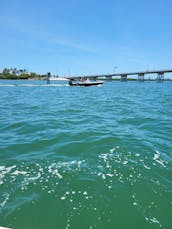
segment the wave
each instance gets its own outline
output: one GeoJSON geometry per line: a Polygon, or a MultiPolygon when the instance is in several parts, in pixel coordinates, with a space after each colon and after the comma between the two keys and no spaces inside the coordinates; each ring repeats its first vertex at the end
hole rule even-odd
{"type": "MultiPolygon", "coordinates": [[[[86,207],[90,210],[96,211],[98,202],[105,207],[108,201],[114,203],[120,201],[124,204],[122,200],[127,198],[129,211],[134,211],[134,207],[148,224],[156,224],[160,227],[164,225],[155,210],[161,207],[162,202],[167,206],[171,204],[171,198],[164,200],[163,196],[167,194],[172,196],[171,185],[172,185],[168,171],[172,168],[172,164],[166,160],[166,156],[158,151],[143,153],[145,154],[124,151],[121,147],[115,146],[107,152],[94,155],[86,155],[76,159],[68,157],[57,158],[55,153],[53,159],[49,160],[43,159],[32,162],[32,160],[24,161],[19,164],[15,164],[8,166],[0,166],[0,172],[1,202],[0,207],[5,210],[6,214],[11,214],[11,208],[8,206],[14,206],[13,201],[20,202],[16,205],[21,207],[27,202],[23,202],[23,198],[16,198],[14,193],[21,192],[23,196],[28,195],[29,190],[33,193],[33,188],[39,191],[39,195],[46,195],[44,193],[60,201],[65,201],[66,205],[72,206],[74,212],[79,209],[79,204],[86,207]],[[8,186],[9,182],[12,187],[10,191],[8,186]],[[97,188],[95,190],[95,183],[97,188]]],[[[110,207],[111,211],[115,211],[119,208],[114,206],[110,207]]]]}
{"type": "Polygon", "coordinates": [[[67,87],[70,85],[66,84],[51,84],[47,85],[49,84],[44,85],[40,84],[39,85],[35,84],[0,84],[0,87],[67,87]]]}

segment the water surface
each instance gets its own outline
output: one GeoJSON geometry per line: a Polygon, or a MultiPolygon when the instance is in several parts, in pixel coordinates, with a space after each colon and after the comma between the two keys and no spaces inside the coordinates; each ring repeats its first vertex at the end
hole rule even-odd
{"type": "Polygon", "coordinates": [[[65,85],[59,86],[51,85],[47,86],[44,81],[0,81],[0,212],[0,225],[17,229],[38,229],[75,228],[90,229],[95,228],[102,229],[107,228],[111,229],[118,228],[164,228],[168,229],[172,228],[172,145],[172,83],[148,83],[130,82],[126,83],[116,82],[105,82],[103,86],[82,88],[65,85]]]}

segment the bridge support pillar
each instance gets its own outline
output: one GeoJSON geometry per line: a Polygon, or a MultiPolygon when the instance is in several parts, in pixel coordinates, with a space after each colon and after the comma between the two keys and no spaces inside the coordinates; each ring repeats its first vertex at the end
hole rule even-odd
{"type": "Polygon", "coordinates": [[[96,77],[91,77],[90,79],[95,81],[98,80],[98,77],[94,76],[96,77]]]}
{"type": "Polygon", "coordinates": [[[144,73],[139,73],[138,76],[138,81],[143,82],[144,82],[144,73]]]}
{"type": "Polygon", "coordinates": [[[157,82],[163,82],[164,80],[164,72],[159,72],[157,75],[157,80],[156,78],[157,82]]]}
{"type": "Polygon", "coordinates": [[[106,76],[106,80],[112,80],[112,76],[106,76]]]}
{"type": "Polygon", "coordinates": [[[47,84],[50,84],[50,80],[51,74],[49,71],[47,74],[47,84]]]}
{"type": "Polygon", "coordinates": [[[121,75],[121,77],[120,81],[122,82],[126,82],[127,80],[127,74],[123,74],[125,75],[121,75]]]}

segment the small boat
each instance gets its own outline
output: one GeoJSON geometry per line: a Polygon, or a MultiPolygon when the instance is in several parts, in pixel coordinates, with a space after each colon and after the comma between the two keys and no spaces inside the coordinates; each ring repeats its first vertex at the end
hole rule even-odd
{"type": "Polygon", "coordinates": [[[82,87],[89,86],[96,86],[104,84],[103,83],[103,81],[98,80],[100,81],[91,81],[87,79],[85,80],[86,79],[78,80],[71,79],[70,81],[69,79],[69,85],[72,86],[84,86],[82,87]]]}

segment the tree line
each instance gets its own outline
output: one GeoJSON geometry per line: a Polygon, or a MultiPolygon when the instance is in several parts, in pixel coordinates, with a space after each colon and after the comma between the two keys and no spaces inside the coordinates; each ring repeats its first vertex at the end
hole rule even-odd
{"type": "Polygon", "coordinates": [[[0,79],[38,79],[36,80],[42,79],[46,79],[46,75],[41,75],[34,72],[29,72],[25,69],[9,68],[4,68],[0,74],[0,79]]]}

